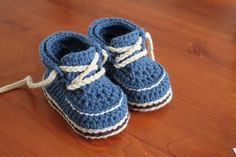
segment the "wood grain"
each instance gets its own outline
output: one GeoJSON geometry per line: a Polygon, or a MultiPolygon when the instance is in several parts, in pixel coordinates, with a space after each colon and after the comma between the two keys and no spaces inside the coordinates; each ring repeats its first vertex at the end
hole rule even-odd
{"type": "Polygon", "coordinates": [[[98,17],[115,16],[127,18],[142,26],[152,34],[158,61],[164,65],[168,71],[171,79],[175,97],[169,106],[156,112],[146,113],[140,113],[132,112],[128,128],[119,135],[108,139],[96,141],[88,141],[75,134],[67,124],[47,103],[40,89],[32,90],[24,88],[0,95],[0,157],[35,157],[40,156],[49,157],[54,156],[58,157],[79,156],[88,157],[99,156],[108,157],[112,156],[117,157],[131,156],[164,157],[231,157],[235,156],[231,148],[236,147],[236,10],[236,0],[230,0],[131,0],[120,0],[114,1],[104,0],[100,1],[92,0],[85,1],[79,0],[20,0],[0,1],[0,84],[3,85],[20,79],[31,73],[36,80],[42,79],[43,67],[38,54],[38,45],[45,36],[54,32],[64,30],[77,31],[86,34],[88,25],[98,17]]]}

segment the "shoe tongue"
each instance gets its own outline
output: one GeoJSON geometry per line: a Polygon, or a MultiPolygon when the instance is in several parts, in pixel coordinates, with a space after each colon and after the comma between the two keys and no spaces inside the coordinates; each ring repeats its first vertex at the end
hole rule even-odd
{"type": "Polygon", "coordinates": [[[90,47],[89,49],[83,51],[75,52],[70,53],[64,56],[61,60],[62,65],[67,66],[72,66],[87,65],[91,63],[94,57],[94,55],[96,51],[94,47],[90,47]]]}
{"type": "Polygon", "coordinates": [[[115,47],[115,48],[128,46],[132,45],[136,43],[138,39],[141,34],[142,33],[138,30],[135,30],[131,32],[124,35],[113,38],[110,43],[110,46],[115,47]]]}

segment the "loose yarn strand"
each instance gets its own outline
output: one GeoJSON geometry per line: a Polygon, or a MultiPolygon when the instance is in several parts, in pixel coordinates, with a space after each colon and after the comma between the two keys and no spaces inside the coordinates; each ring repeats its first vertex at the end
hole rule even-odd
{"type": "MultiPolygon", "coordinates": [[[[94,81],[95,81],[105,74],[105,69],[102,67],[99,71],[89,77],[83,78],[92,71],[97,70],[98,66],[97,63],[99,59],[99,55],[96,51],[94,58],[90,64],[89,65],[73,66],[60,66],[60,69],[65,72],[81,72],[76,78],[71,81],[71,84],[67,85],[67,89],[70,90],[75,90],[85,85],[89,84],[94,81]]],[[[34,83],[32,78],[30,75],[28,76],[23,79],[11,84],[1,87],[0,88],[0,93],[4,93],[9,91],[12,90],[22,87],[26,85],[30,88],[35,88],[44,87],[52,83],[55,79],[57,75],[57,72],[54,70],[52,70],[46,79],[39,82],[34,83]]],[[[102,52],[104,59],[103,58],[103,63],[105,63],[106,62],[108,57],[104,49],[102,52]]]]}
{"type": "Polygon", "coordinates": [[[21,80],[11,84],[4,86],[0,88],[0,93],[4,93],[14,89],[22,87],[26,85],[30,88],[35,88],[44,87],[48,85],[56,78],[57,74],[54,70],[53,70],[46,79],[39,82],[34,83],[32,77],[30,75],[21,80]]]}

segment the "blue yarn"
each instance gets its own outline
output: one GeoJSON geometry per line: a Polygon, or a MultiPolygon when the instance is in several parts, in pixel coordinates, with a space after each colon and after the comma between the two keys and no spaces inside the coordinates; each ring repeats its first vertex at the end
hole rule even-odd
{"type": "MultiPolygon", "coordinates": [[[[170,83],[168,75],[163,67],[158,63],[153,61],[149,57],[145,56],[129,64],[122,68],[117,69],[113,66],[115,62],[114,56],[120,55],[115,53],[109,52],[109,60],[105,66],[107,69],[107,75],[110,79],[121,87],[127,96],[129,101],[136,103],[144,103],[157,100],[164,96],[170,88],[170,83]],[[131,91],[123,87],[125,86],[134,89],[141,89],[149,87],[153,85],[160,80],[164,73],[167,75],[165,77],[158,86],[149,90],[141,91],[131,91]],[[115,78],[116,78],[120,81],[118,83],[115,78]]],[[[107,46],[111,46],[116,48],[128,46],[132,45],[137,42],[138,38],[141,36],[143,40],[141,45],[142,49],[133,53],[133,55],[138,53],[146,48],[145,41],[145,33],[144,29],[129,21],[125,19],[117,18],[103,18],[99,19],[92,23],[88,31],[88,35],[91,42],[101,44],[105,50],[107,46]]]]}
{"type": "MultiPolygon", "coordinates": [[[[87,38],[77,33],[69,32],[60,32],[53,34],[44,39],[40,46],[40,55],[45,66],[45,77],[47,77],[52,70],[56,70],[59,74],[53,82],[49,85],[46,88],[47,93],[55,100],[62,110],[65,115],[76,124],[81,127],[89,129],[101,129],[109,127],[114,125],[121,121],[126,115],[128,111],[127,106],[127,99],[120,88],[114,84],[105,76],[100,77],[99,79],[91,83],[81,87],[75,90],[67,90],[66,85],[72,81],[80,73],[65,73],[60,70],[59,66],[63,65],[70,66],[76,66],[83,65],[91,63],[95,52],[98,52],[100,55],[100,59],[97,66],[101,69],[102,63],[101,47],[92,45],[87,38]],[[97,116],[92,116],[80,114],[76,110],[86,113],[93,114],[100,113],[110,109],[117,106],[122,97],[121,105],[113,111],[97,116]],[[73,105],[73,109],[68,102],[68,100],[73,105]]],[[[89,74],[85,77],[87,77],[96,71],[94,71],[89,74]]]]}

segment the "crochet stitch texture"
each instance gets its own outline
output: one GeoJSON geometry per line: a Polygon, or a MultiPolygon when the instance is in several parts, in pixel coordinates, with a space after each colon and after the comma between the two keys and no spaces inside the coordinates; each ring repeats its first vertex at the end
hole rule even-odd
{"type": "Polygon", "coordinates": [[[146,51],[146,42],[145,44],[146,37],[144,29],[125,19],[117,18],[104,18],[96,20],[92,23],[88,31],[89,38],[92,42],[100,44],[102,47],[108,51],[109,57],[108,61],[105,65],[107,72],[107,76],[114,82],[120,86],[128,98],[130,108],[135,110],[142,111],[149,111],[161,108],[165,105],[171,100],[172,96],[172,92],[170,83],[168,75],[166,71],[159,63],[154,61],[149,57],[143,55],[137,59],[133,60],[127,64],[122,65],[125,61],[138,55],[142,52],[146,51]],[[122,53],[123,49],[127,49],[127,52],[122,53]],[[142,39],[140,45],[137,45],[140,39],[142,39]],[[123,66],[115,66],[119,64],[123,66]]]}
{"type": "Polygon", "coordinates": [[[43,41],[40,46],[40,55],[45,66],[45,73],[44,77],[47,78],[51,71],[55,69],[57,76],[53,82],[44,88],[45,95],[56,110],[63,116],[76,132],[87,138],[97,139],[98,138],[103,138],[117,134],[126,127],[129,117],[127,105],[127,98],[120,88],[114,84],[104,75],[101,76],[96,80],[92,82],[73,90],[68,89],[67,86],[78,76],[82,74],[82,72],[68,72],[62,71],[61,67],[63,66],[72,67],[89,65],[94,59],[96,53],[100,54],[97,63],[97,69],[88,72],[83,78],[84,79],[96,74],[102,67],[104,58],[102,54],[102,50],[99,46],[95,46],[90,43],[87,38],[77,33],[69,32],[59,32],[49,36],[45,39],[43,41]]]}

